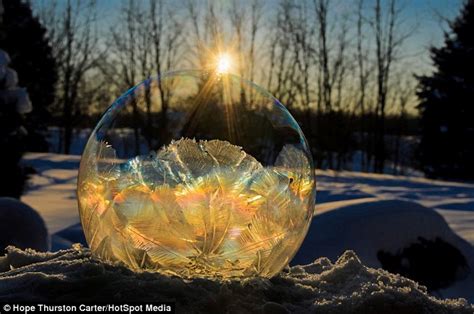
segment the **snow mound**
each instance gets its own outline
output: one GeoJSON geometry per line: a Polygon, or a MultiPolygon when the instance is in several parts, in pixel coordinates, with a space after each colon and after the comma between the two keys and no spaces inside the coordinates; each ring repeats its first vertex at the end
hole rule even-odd
{"type": "Polygon", "coordinates": [[[0,230],[1,234],[0,241],[0,251],[2,251],[9,245],[14,245],[21,248],[32,248],[40,251],[44,251],[48,250],[49,242],[48,232],[44,222],[40,215],[32,208],[26,204],[21,202],[16,199],[7,197],[0,197],[0,230]]]}
{"type": "MultiPolygon", "coordinates": [[[[366,266],[377,268],[382,267],[397,273],[396,268],[407,268],[420,275],[420,268],[425,270],[425,274],[431,281],[439,281],[439,284],[433,284],[431,288],[438,296],[446,298],[455,297],[462,297],[474,303],[474,247],[454,232],[440,214],[434,210],[413,202],[394,200],[382,200],[375,198],[367,198],[327,203],[317,206],[309,231],[300,249],[292,261],[292,265],[309,263],[319,257],[325,256],[333,260],[347,250],[354,250],[366,266]],[[401,258],[402,265],[408,267],[385,267],[397,257],[401,258]],[[404,256],[407,250],[415,253],[420,256],[404,256]],[[461,260],[457,266],[454,262],[458,256],[461,260]],[[380,259],[384,256],[392,258],[380,259]],[[421,249],[414,250],[415,246],[421,249]],[[386,262],[384,266],[382,261],[386,262]]],[[[422,278],[410,277],[423,283],[422,278]]]]}
{"type": "Polygon", "coordinates": [[[472,246],[466,241],[453,232],[443,217],[433,209],[411,202],[396,200],[383,200],[375,198],[361,199],[328,203],[317,206],[310,229],[300,250],[292,262],[298,264],[308,263],[319,257],[324,256],[334,259],[346,250],[355,250],[363,262],[371,267],[382,267],[376,253],[381,250],[395,252],[417,241],[419,237],[430,239],[440,238],[450,243],[470,257],[474,252],[472,246]]]}
{"type": "Polygon", "coordinates": [[[177,312],[185,313],[202,312],[314,313],[399,313],[403,312],[418,313],[472,313],[474,309],[465,299],[439,300],[427,294],[426,288],[409,279],[380,270],[365,267],[353,251],[346,251],[333,265],[328,258],[321,258],[308,265],[289,268],[272,279],[252,278],[241,280],[233,280],[185,279],[146,272],[134,272],[120,265],[102,262],[92,257],[89,250],[77,245],[70,249],[51,253],[39,253],[32,250],[23,251],[14,247],[8,247],[6,256],[0,258],[0,302],[7,302],[27,300],[33,302],[43,302],[53,300],[59,302],[114,301],[177,301],[177,312]]]}

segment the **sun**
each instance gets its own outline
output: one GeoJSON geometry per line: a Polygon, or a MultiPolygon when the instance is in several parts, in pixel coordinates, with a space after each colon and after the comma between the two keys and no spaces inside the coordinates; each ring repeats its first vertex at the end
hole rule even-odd
{"type": "Polygon", "coordinates": [[[220,54],[217,58],[216,71],[221,74],[222,73],[228,73],[232,65],[232,59],[229,54],[223,53],[225,54],[220,54]]]}

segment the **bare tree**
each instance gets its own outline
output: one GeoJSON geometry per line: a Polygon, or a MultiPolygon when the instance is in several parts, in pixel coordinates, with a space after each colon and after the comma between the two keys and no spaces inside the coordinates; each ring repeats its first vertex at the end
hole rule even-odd
{"type": "MultiPolygon", "coordinates": [[[[228,44],[233,53],[237,55],[237,73],[242,77],[254,82],[255,76],[255,66],[259,57],[256,53],[256,48],[257,44],[256,39],[261,26],[263,4],[263,0],[252,0],[249,10],[244,8],[239,2],[234,0],[228,12],[231,28],[230,43],[228,44]]],[[[252,90],[242,89],[241,98],[242,103],[250,103],[251,105],[254,96],[252,90]]]]}
{"type": "Polygon", "coordinates": [[[335,109],[340,111],[345,109],[342,103],[343,99],[343,90],[346,86],[345,85],[345,80],[347,76],[348,66],[348,61],[346,55],[349,44],[348,37],[349,29],[347,16],[344,15],[339,18],[340,28],[336,37],[337,39],[335,51],[335,56],[332,64],[331,83],[330,85],[331,87],[330,93],[332,98],[334,98],[333,102],[333,106],[335,109]],[[334,89],[335,96],[332,95],[333,91],[332,89],[334,89]]]}
{"type": "Polygon", "coordinates": [[[169,87],[163,85],[161,79],[162,71],[171,70],[178,62],[179,49],[181,44],[182,30],[183,26],[178,21],[173,12],[165,7],[165,2],[150,0],[149,7],[151,26],[151,34],[153,57],[153,66],[158,79],[157,83],[160,100],[161,108],[158,121],[158,136],[159,144],[162,145],[167,142],[169,136],[168,131],[168,123],[169,99],[170,95],[169,87]]]}
{"type": "Polygon", "coordinates": [[[192,0],[188,0],[187,5],[188,13],[191,23],[193,41],[191,42],[188,41],[187,44],[195,49],[195,53],[197,56],[198,61],[197,61],[199,68],[205,68],[205,63],[204,54],[199,52],[204,51],[204,37],[202,28],[201,23],[200,9],[196,2],[192,0]]]}
{"type": "MultiPolygon", "coordinates": [[[[142,16],[139,6],[136,1],[133,0],[123,1],[121,9],[120,16],[121,23],[111,28],[113,54],[117,61],[117,69],[118,75],[123,83],[119,90],[124,90],[130,88],[136,84],[137,80],[139,67],[138,62],[139,48],[138,44],[140,39],[139,37],[140,27],[139,20],[142,16]]],[[[137,156],[140,152],[140,143],[139,112],[137,100],[132,94],[131,100],[132,114],[132,121],[134,136],[134,151],[137,156]]]]}
{"type": "Polygon", "coordinates": [[[217,55],[226,51],[224,26],[228,26],[232,27],[232,21],[229,20],[228,24],[223,22],[228,20],[218,2],[210,1],[205,5],[201,2],[194,0],[188,0],[187,5],[188,16],[190,20],[190,30],[187,43],[192,56],[191,61],[192,65],[202,69],[208,69],[214,67],[217,55]]]}
{"type": "Polygon", "coordinates": [[[232,1],[232,4],[229,10],[229,14],[230,20],[232,27],[233,32],[235,33],[234,38],[235,43],[236,41],[236,49],[238,57],[237,64],[238,69],[237,70],[238,74],[242,77],[246,76],[245,75],[244,70],[243,54],[244,56],[244,46],[243,41],[245,40],[244,35],[244,24],[246,20],[246,12],[244,8],[239,5],[237,1],[232,1]]]}
{"type": "MultiPolygon", "coordinates": [[[[251,13],[250,14],[250,39],[248,56],[249,64],[249,72],[248,77],[250,81],[254,81],[255,77],[255,67],[257,56],[255,52],[256,48],[256,39],[261,25],[261,21],[263,13],[264,4],[262,0],[253,0],[250,9],[251,13]]],[[[254,96],[251,90],[249,97],[249,101],[252,102],[254,96]]]]}
{"type": "Polygon", "coordinates": [[[386,157],[385,140],[385,125],[387,98],[389,87],[389,82],[391,75],[393,63],[396,58],[400,48],[408,37],[412,34],[412,31],[404,32],[400,29],[401,15],[402,9],[397,4],[397,0],[390,0],[387,5],[387,11],[385,15],[380,0],[376,0],[374,8],[374,15],[370,23],[374,31],[375,43],[376,70],[377,82],[376,110],[375,114],[376,120],[375,144],[374,153],[375,151],[374,172],[383,172],[386,157]]]}
{"type": "MultiPolygon", "coordinates": [[[[232,28],[234,34],[232,35],[233,39],[233,42],[235,42],[237,58],[237,73],[242,77],[246,76],[246,68],[244,64],[245,52],[244,42],[245,24],[247,16],[247,11],[234,0],[228,13],[229,15],[232,28]]],[[[241,80],[240,99],[241,104],[247,104],[247,96],[243,87],[244,82],[241,80]]]]}
{"type": "Polygon", "coordinates": [[[398,73],[396,82],[394,83],[392,97],[393,97],[392,104],[394,111],[394,116],[396,116],[397,127],[394,141],[394,145],[392,157],[393,166],[392,170],[394,174],[404,174],[403,163],[407,161],[402,159],[404,155],[406,159],[405,149],[407,149],[402,141],[405,134],[407,126],[406,124],[408,116],[407,106],[412,103],[415,97],[416,84],[411,78],[404,78],[402,74],[398,73]]]}
{"type": "Polygon", "coordinates": [[[113,50],[113,56],[116,60],[116,76],[120,77],[123,86],[118,89],[123,90],[133,86],[139,81],[145,80],[143,92],[141,96],[143,101],[138,102],[136,98],[131,99],[132,124],[134,135],[135,151],[138,155],[140,149],[140,139],[142,135],[150,149],[163,144],[169,139],[168,120],[170,90],[169,86],[164,86],[161,79],[163,73],[177,66],[180,58],[180,48],[183,29],[173,10],[168,7],[168,3],[164,1],[154,1],[144,2],[133,0],[122,1],[119,27],[111,28],[111,46],[113,50]],[[155,89],[158,96],[158,101],[152,97],[155,89]],[[155,75],[157,80],[151,79],[155,75]]]}
{"type": "Polygon", "coordinates": [[[293,28],[295,52],[295,63],[297,64],[300,76],[297,84],[305,113],[305,124],[307,131],[307,136],[312,137],[313,132],[311,117],[312,107],[311,109],[312,95],[310,81],[311,68],[314,64],[313,59],[314,52],[315,50],[313,42],[314,36],[314,31],[309,19],[307,2],[305,1],[298,6],[297,13],[295,20],[295,25],[293,28]]]}
{"type": "MultiPolygon", "coordinates": [[[[328,33],[327,26],[328,28],[328,12],[329,0],[314,0],[314,4],[318,34],[318,53],[317,55],[319,68],[318,79],[319,86],[318,87],[320,102],[324,107],[325,112],[331,110],[331,88],[332,90],[329,68],[329,62],[328,33]]],[[[321,106],[318,111],[322,112],[321,106]]]]}
{"type": "Polygon", "coordinates": [[[268,87],[277,98],[290,108],[296,105],[296,101],[298,94],[298,87],[295,83],[295,77],[299,67],[295,61],[295,50],[293,34],[294,24],[294,20],[293,16],[295,8],[293,1],[289,0],[282,0],[279,4],[275,18],[272,24],[272,39],[269,43],[271,51],[270,56],[270,64],[268,76],[268,87]]]}
{"type": "Polygon", "coordinates": [[[357,28],[356,55],[358,78],[358,88],[359,94],[357,106],[359,117],[359,139],[361,146],[366,155],[361,157],[361,169],[367,171],[371,160],[369,148],[371,147],[368,143],[369,138],[367,134],[368,129],[367,124],[366,117],[368,110],[366,103],[368,99],[367,95],[367,91],[370,75],[372,70],[369,66],[369,62],[368,58],[369,52],[364,39],[364,18],[363,14],[364,0],[359,0],[357,4],[357,23],[356,21],[357,28]]]}
{"type": "Polygon", "coordinates": [[[54,53],[58,66],[58,103],[61,107],[62,115],[61,120],[62,132],[58,150],[69,154],[73,133],[73,128],[81,114],[80,89],[84,87],[89,72],[97,66],[98,62],[103,56],[104,51],[99,49],[99,36],[96,23],[97,22],[96,5],[95,0],[74,1],[68,0],[64,6],[57,6],[55,2],[51,2],[51,7],[44,12],[43,19],[48,27],[54,53]]]}
{"type": "MultiPolygon", "coordinates": [[[[313,5],[317,35],[316,47],[314,55],[316,65],[317,97],[317,122],[316,124],[318,136],[325,134],[325,141],[319,141],[321,142],[319,159],[323,159],[327,160],[329,168],[338,168],[342,167],[348,147],[349,137],[342,131],[349,126],[342,127],[337,125],[342,122],[340,117],[343,111],[348,111],[350,102],[346,102],[344,98],[347,88],[346,83],[348,66],[349,66],[347,57],[349,45],[349,37],[348,16],[344,14],[333,15],[337,17],[337,27],[332,23],[336,23],[335,19],[330,14],[330,6],[331,2],[328,0],[313,0],[313,5]],[[334,160],[338,161],[334,165],[334,160]]],[[[320,160],[318,165],[321,166],[320,160]]]]}

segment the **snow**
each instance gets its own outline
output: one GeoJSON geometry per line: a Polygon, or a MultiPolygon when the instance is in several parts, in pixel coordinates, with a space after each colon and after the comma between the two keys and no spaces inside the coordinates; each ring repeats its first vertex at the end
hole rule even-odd
{"type": "Polygon", "coordinates": [[[16,71],[10,68],[6,68],[5,76],[3,77],[4,83],[4,88],[7,89],[13,89],[17,87],[18,83],[18,76],[16,71]]]}
{"type": "MultiPolygon", "coordinates": [[[[474,246],[474,230],[472,222],[474,221],[474,184],[466,183],[450,182],[420,178],[382,174],[343,171],[317,170],[317,198],[316,213],[322,208],[333,205],[325,203],[331,202],[351,200],[365,198],[375,198],[383,200],[398,200],[416,203],[435,210],[447,221],[449,226],[453,231],[474,246]]],[[[345,203],[338,203],[338,207],[345,203]]]]}
{"type": "MultiPolygon", "coordinates": [[[[440,297],[464,297],[474,304],[474,256],[473,252],[474,236],[474,184],[432,180],[421,178],[343,171],[317,170],[317,204],[313,221],[307,238],[292,264],[309,263],[319,257],[324,256],[334,259],[341,255],[348,248],[356,251],[363,263],[371,267],[382,267],[376,255],[380,249],[394,253],[413,243],[419,236],[428,239],[441,238],[461,251],[471,270],[467,278],[456,281],[451,287],[433,292],[440,297]]],[[[33,153],[25,155],[24,162],[36,168],[38,173],[32,177],[30,189],[21,199],[37,210],[43,218],[51,235],[52,249],[56,250],[70,247],[73,242],[85,242],[79,222],[75,191],[77,171],[80,157],[60,155],[48,153],[33,153]]]]}
{"type": "Polygon", "coordinates": [[[53,234],[63,229],[79,222],[76,195],[76,182],[78,169],[80,160],[80,156],[68,155],[60,155],[45,153],[32,153],[25,156],[23,162],[34,167],[37,173],[31,177],[28,183],[28,190],[26,194],[22,196],[21,200],[38,211],[44,220],[50,234],[53,234]]]}
{"type": "Polygon", "coordinates": [[[15,105],[18,113],[23,114],[28,113],[32,111],[32,105],[27,92],[26,88],[21,88],[17,86],[19,82],[17,73],[15,70],[8,67],[7,66],[11,61],[8,53],[0,49],[0,83],[2,86],[2,90],[0,90],[0,100],[3,105],[7,105],[11,104],[15,105]]]}
{"type": "MultiPolygon", "coordinates": [[[[293,260],[291,264],[303,264],[308,263],[320,256],[325,256],[334,259],[348,249],[355,250],[365,265],[381,269],[382,265],[378,257],[378,253],[383,251],[395,254],[415,243],[418,243],[420,238],[433,241],[437,239],[441,239],[458,249],[465,258],[470,270],[474,269],[474,249],[471,244],[452,231],[443,217],[435,211],[416,203],[397,200],[382,200],[375,198],[351,200],[322,204],[314,217],[307,236],[300,250],[293,260]]],[[[471,270],[466,277],[461,276],[447,288],[435,290],[435,294],[441,297],[462,297],[472,302],[474,301],[474,275],[471,270]]],[[[441,261],[443,252],[439,252],[438,256],[440,265],[436,270],[442,273],[447,270],[442,268],[447,264],[441,261]]],[[[407,259],[407,263],[413,262],[407,259]]]]}
{"type": "MultiPolygon", "coordinates": [[[[82,129],[73,129],[73,135],[71,141],[70,152],[71,156],[83,154],[82,153],[92,130],[88,128],[82,129]]],[[[48,131],[46,133],[46,139],[48,143],[50,152],[58,152],[60,149],[60,145],[62,133],[62,128],[56,127],[48,127],[48,131]]]]}
{"type": "MultiPolygon", "coordinates": [[[[4,66],[8,65],[11,61],[11,59],[7,52],[0,50],[0,66],[4,66]]],[[[3,6],[1,6],[1,0],[0,2],[0,14],[3,13],[3,6]]]]}
{"type": "Polygon", "coordinates": [[[0,243],[0,250],[2,250],[9,245],[14,245],[23,248],[33,248],[37,250],[48,250],[49,240],[48,233],[44,223],[40,215],[30,207],[14,198],[0,197],[0,228],[1,232],[0,243]]]}
{"type": "Polygon", "coordinates": [[[321,258],[308,265],[289,268],[272,279],[252,278],[243,280],[195,279],[185,279],[147,272],[133,272],[122,266],[101,262],[91,257],[89,250],[75,245],[73,248],[53,253],[40,253],[30,250],[23,251],[9,246],[7,255],[0,258],[0,302],[9,302],[27,300],[31,302],[42,302],[54,299],[57,302],[84,302],[96,300],[119,301],[175,301],[178,313],[207,312],[314,313],[399,313],[403,312],[420,313],[472,313],[474,308],[463,299],[440,300],[428,295],[424,287],[408,279],[380,270],[368,268],[362,264],[354,252],[348,250],[333,264],[326,258],[321,258]]]}
{"type": "Polygon", "coordinates": [[[313,219],[307,239],[301,250],[307,257],[297,255],[294,262],[299,264],[311,262],[315,258],[309,254],[309,243],[318,249],[318,255],[330,258],[335,258],[349,248],[355,250],[359,256],[369,267],[382,267],[376,256],[376,252],[382,249],[390,251],[395,251],[408,245],[419,237],[428,239],[441,238],[464,250],[465,254],[473,253],[472,245],[454,233],[442,217],[435,211],[412,202],[392,200],[381,200],[373,198],[358,200],[351,202],[346,201],[328,205],[337,206],[330,210],[326,208],[324,212],[316,213],[313,219]],[[308,250],[305,250],[305,245],[308,245],[308,250]]]}

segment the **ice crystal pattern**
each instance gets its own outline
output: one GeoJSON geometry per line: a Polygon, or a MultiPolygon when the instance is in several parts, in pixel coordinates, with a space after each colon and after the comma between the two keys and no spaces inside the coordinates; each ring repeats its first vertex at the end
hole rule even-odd
{"type": "Polygon", "coordinates": [[[289,263],[304,238],[312,215],[311,200],[314,196],[314,182],[311,165],[304,153],[289,143],[284,145],[273,166],[265,167],[240,147],[221,140],[200,141],[184,138],[161,148],[158,152],[124,161],[116,158],[114,149],[100,140],[85,149],[98,152],[100,158],[89,158],[86,151],[81,164],[78,192],[82,224],[91,250],[102,259],[121,262],[133,269],[148,269],[186,277],[199,276],[236,277],[257,275],[268,277],[273,276],[289,263]]]}

